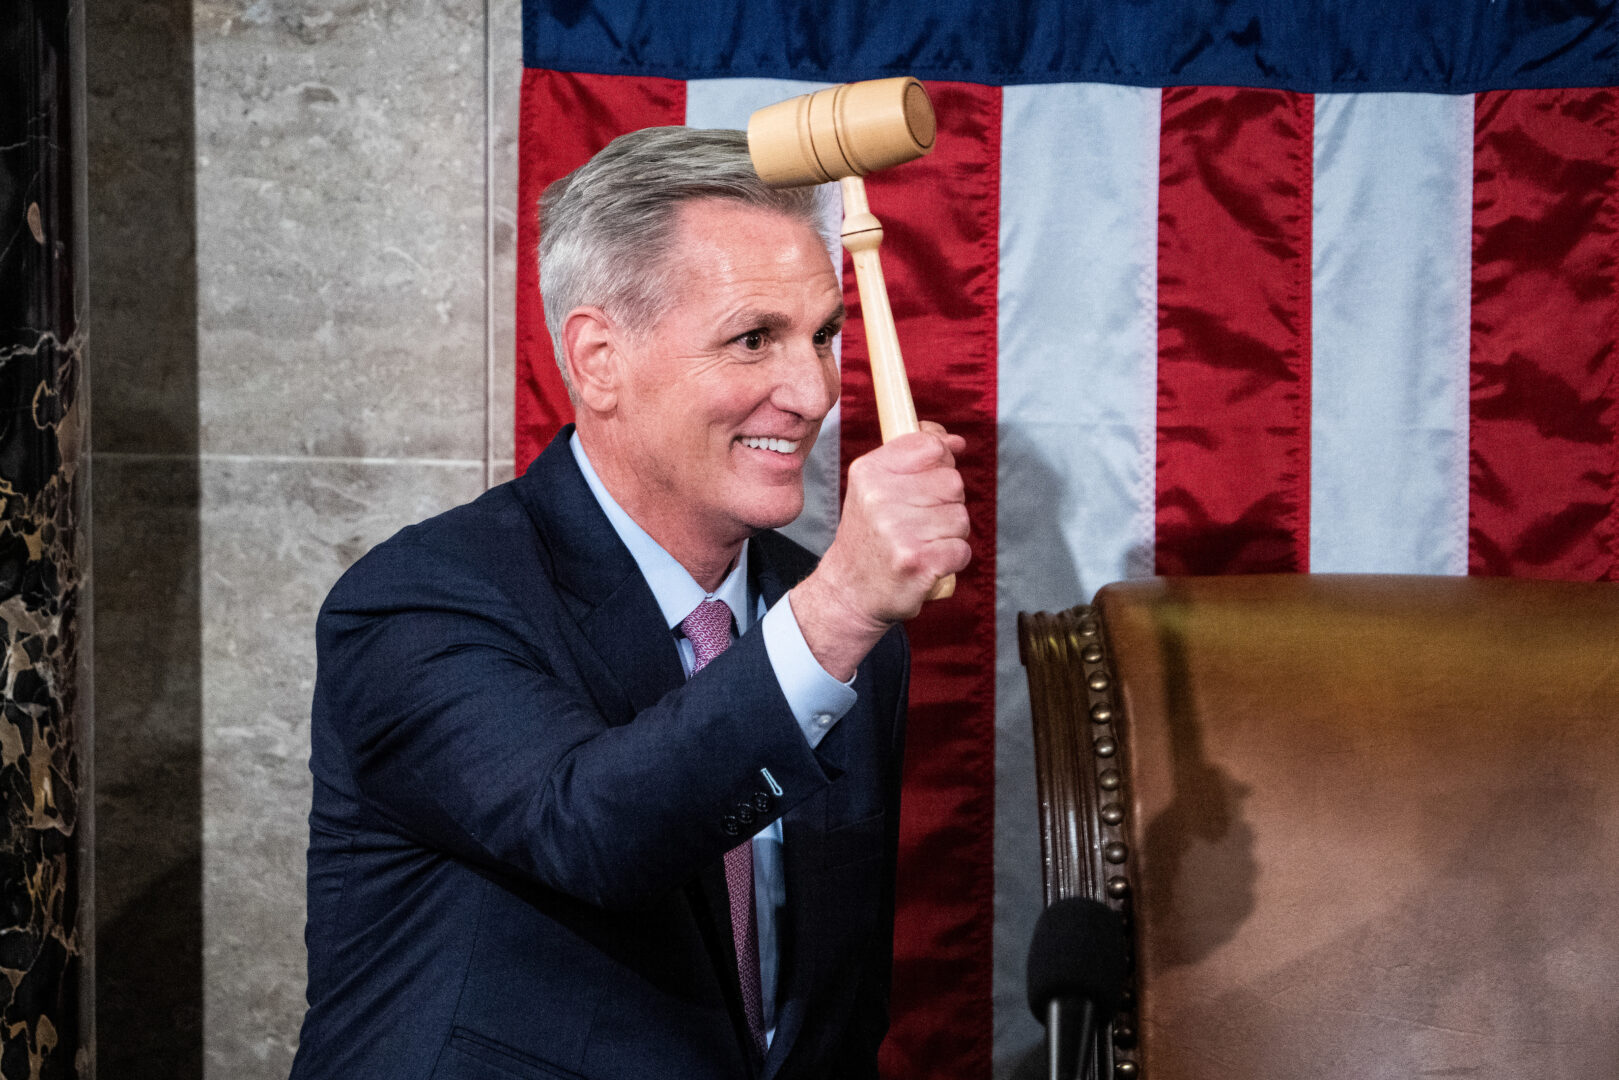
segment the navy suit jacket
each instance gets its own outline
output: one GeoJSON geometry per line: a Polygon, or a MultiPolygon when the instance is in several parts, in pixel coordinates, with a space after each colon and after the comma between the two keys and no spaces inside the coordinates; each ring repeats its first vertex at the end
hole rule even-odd
{"type": "MultiPolygon", "coordinates": [[[[316,625],[319,663],[312,718],[313,803],[308,868],[309,1002],[293,1079],[467,1080],[757,1077],[836,1080],[876,1076],[876,1049],[886,1030],[900,773],[909,653],[897,628],[864,661],[855,682],[859,701],[812,751],[788,709],[757,631],[746,635],[689,681],[652,593],[579,474],[563,431],[522,477],[380,544],[339,580],[316,625]],[[722,865],[724,851],[781,816],[787,899],[781,922],[777,1031],[766,1061],[752,1050],[740,1004],[722,865]]],[[[755,589],[771,604],[814,567],[811,555],[768,531],[750,541],[755,589]]]]}

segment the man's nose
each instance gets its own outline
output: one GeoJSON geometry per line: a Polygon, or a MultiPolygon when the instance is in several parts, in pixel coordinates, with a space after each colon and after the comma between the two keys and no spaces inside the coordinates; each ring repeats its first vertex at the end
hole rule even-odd
{"type": "Polygon", "coordinates": [[[836,361],[829,349],[824,353],[816,349],[812,341],[805,341],[794,346],[783,359],[780,375],[772,401],[778,408],[813,421],[822,420],[837,400],[840,392],[840,375],[836,361]]]}

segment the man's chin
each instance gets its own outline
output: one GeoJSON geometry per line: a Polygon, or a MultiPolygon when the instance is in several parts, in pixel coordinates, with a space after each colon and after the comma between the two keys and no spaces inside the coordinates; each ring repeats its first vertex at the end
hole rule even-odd
{"type": "Polygon", "coordinates": [[[780,499],[760,500],[744,517],[754,532],[770,529],[779,529],[789,525],[799,517],[803,510],[804,500],[801,490],[795,499],[780,499]]]}

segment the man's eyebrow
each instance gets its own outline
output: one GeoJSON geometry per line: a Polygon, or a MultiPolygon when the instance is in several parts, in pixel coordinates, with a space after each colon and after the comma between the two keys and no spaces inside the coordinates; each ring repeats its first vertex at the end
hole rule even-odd
{"type": "Polygon", "coordinates": [[[742,309],[726,320],[726,326],[738,326],[752,329],[757,328],[773,331],[780,331],[791,325],[791,319],[782,312],[752,309],[742,309]]]}
{"type": "MultiPolygon", "coordinates": [[[[794,320],[783,312],[760,309],[743,309],[738,311],[725,321],[726,327],[744,327],[750,329],[762,329],[773,332],[779,332],[789,328],[794,320]]],[[[846,309],[844,303],[840,300],[819,325],[841,327],[846,320],[846,309]]]]}

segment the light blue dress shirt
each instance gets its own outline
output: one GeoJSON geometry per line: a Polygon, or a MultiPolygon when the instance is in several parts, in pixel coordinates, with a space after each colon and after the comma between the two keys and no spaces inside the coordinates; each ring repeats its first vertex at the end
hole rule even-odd
{"type": "MultiPolygon", "coordinates": [[[[812,749],[857,701],[852,679],[846,684],[824,670],[806,644],[787,595],[766,611],[763,597],[748,598],[748,545],[743,548],[734,567],[713,593],[707,593],[681,564],[645,532],[612,497],[590,463],[575,432],[569,446],[591,492],[648,583],[676,642],[688,678],[696,664],[693,646],[677,628],[704,599],[721,599],[731,610],[739,637],[758,621],[764,638],[767,655],[792,713],[812,749]]],[[[763,1005],[767,1046],[774,1034],[779,956],[777,924],[785,899],[781,828],[779,819],[753,837],[752,842],[763,1005]]]]}

